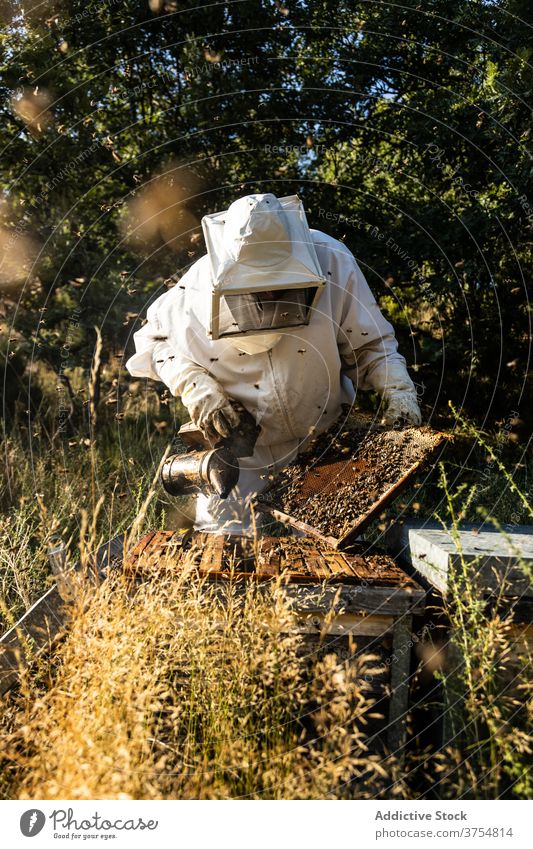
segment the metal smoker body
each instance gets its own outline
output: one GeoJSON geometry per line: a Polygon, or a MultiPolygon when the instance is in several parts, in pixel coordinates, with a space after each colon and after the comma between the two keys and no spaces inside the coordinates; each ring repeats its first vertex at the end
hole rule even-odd
{"type": "MultiPolygon", "coordinates": [[[[220,440],[208,450],[190,451],[184,454],[175,454],[167,458],[161,470],[161,481],[166,491],[173,496],[216,493],[221,498],[225,499],[238,482],[240,471],[238,458],[250,456],[253,452],[260,430],[251,414],[241,407],[241,423],[231,436],[220,440]]],[[[190,442],[201,443],[206,441],[198,429],[192,430],[188,424],[180,428],[180,434],[190,442]]]]}

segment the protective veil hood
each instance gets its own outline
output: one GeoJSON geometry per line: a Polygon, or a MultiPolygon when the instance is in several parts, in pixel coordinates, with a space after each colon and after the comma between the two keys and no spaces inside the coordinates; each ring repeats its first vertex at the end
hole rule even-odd
{"type": "Polygon", "coordinates": [[[231,205],[227,211],[203,217],[202,223],[207,246],[212,285],[211,306],[208,334],[212,340],[226,338],[241,350],[251,354],[270,350],[289,329],[309,324],[313,309],[326,284],[300,199],[296,196],[278,199],[274,194],[258,194],[240,198],[231,205]]]}

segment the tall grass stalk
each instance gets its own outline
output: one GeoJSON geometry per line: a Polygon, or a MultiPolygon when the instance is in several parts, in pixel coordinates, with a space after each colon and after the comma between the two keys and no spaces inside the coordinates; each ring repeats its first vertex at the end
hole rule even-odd
{"type": "Polygon", "coordinates": [[[487,440],[485,440],[480,432],[474,425],[459,414],[450,401],[449,405],[455,418],[469,435],[473,437],[480,446],[485,450],[492,460],[497,466],[503,478],[525,508],[526,514],[530,519],[533,519],[533,506],[529,501],[525,493],[518,487],[513,478],[501,460],[487,440]]]}
{"type": "Polygon", "coordinates": [[[445,470],[441,464],[441,486],[446,498],[447,514],[440,522],[452,535],[459,559],[450,571],[446,607],[450,625],[447,669],[439,675],[442,681],[446,706],[445,727],[452,732],[448,750],[435,759],[440,793],[476,798],[496,798],[502,795],[514,797],[530,797],[532,788],[527,765],[532,754],[531,724],[531,647],[527,637],[527,629],[515,624],[506,598],[513,595],[513,589],[505,579],[488,600],[476,578],[480,560],[466,559],[461,545],[460,522],[476,492],[459,487],[454,493],[450,491],[445,470]]]}
{"type": "Polygon", "coordinates": [[[382,793],[395,775],[392,761],[385,767],[379,756],[366,751],[363,714],[373,706],[363,679],[372,658],[341,664],[332,653],[318,660],[307,655],[292,612],[279,584],[264,587],[232,584],[221,590],[207,584],[186,568],[179,576],[171,562],[158,561],[154,578],[137,584],[119,575],[106,582],[91,599],[82,586],[71,629],[54,662],[45,693],[34,680],[31,691],[15,699],[4,765],[5,789],[14,798],[80,799],[107,798],[363,798],[382,793]]]}

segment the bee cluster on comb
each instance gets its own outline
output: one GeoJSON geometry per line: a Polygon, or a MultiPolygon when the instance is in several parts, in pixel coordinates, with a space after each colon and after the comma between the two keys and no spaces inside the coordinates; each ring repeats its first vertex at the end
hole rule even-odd
{"type": "Polygon", "coordinates": [[[428,428],[406,427],[402,429],[389,429],[373,425],[365,428],[355,427],[340,431],[334,427],[314,440],[306,451],[281,473],[267,490],[261,494],[261,504],[324,535],[340,539],[363,525],[376,507],[392,499],[398,490],[433,452],[442,440],[442,435],[428,428]]]}

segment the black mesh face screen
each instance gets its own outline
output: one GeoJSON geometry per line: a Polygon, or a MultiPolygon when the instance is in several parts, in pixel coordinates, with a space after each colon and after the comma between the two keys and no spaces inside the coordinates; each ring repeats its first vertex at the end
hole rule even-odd
{"type": "Polygon", "coordinates": [[[303,289],[287,290],[276,292],[263,292],[248,294],[229,295],[221,298],[220,323],[220,335],[224,335],[254,331],[271,331],[284,328],[300,326],[308,323],[310,305],[313,301],[317,290],[315,286],[303,289]]]}

